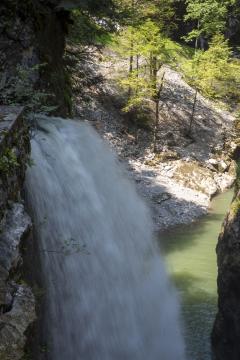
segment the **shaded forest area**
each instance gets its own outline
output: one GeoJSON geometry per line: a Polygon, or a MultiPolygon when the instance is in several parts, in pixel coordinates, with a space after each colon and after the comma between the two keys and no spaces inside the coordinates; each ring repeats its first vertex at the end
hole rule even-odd
{"type": "Polygon", "coordinates": [[[146,100],[145,93],[156,105],[156,115],[164,74],[160,71],[164,63],[181,70],[190,84],[205,95],[233,103],[238,103],[239,81],[237,74],[239,69],[238,54],[240,43],[240,20],[239,1],[235,0],[216,1],[202,0],[176,1],[172,0],[132,0],[131,2],[123,0],[87,1],[22,1],[12,0],[1,2],[0,9],[1,18],[0,41],[1,104],[24,104],[32,111],[65,115],[71,114],[73,109],[72,99],[71,80],[65,65],[68,62],[64,59],[66,39],[69,44],[76,44],[82,47],[83,52],[91,52],[93,47],[100,49],[106,45],[115,46],[125,56],[129,56],[129,73],[120,84],[127,89],[129,97],[125,107],[127,111],[146,100]]]}

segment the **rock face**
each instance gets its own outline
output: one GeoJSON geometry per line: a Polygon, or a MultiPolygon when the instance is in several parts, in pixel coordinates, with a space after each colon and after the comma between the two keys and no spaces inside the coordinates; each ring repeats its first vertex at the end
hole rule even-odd
{"type": "Polygon", "coordinates": [[[9,201],[19,201],[19,191],[23,183],[27,160],[28,160],[30,149],[28,130],[27,126],[22,115],[23,108],[13,107],[1,106],[0,109],[0,222],[2,219],[9,201]]]}
{"type": "Polygon", "coordinates": [[[28,327],[35,319],[35,303],[33,294],[31,290],[22,280],[22,262],[21,249],[23,242],[30,238],[31,230],[31,220],[25,211],[21,199],[21,192],[30,149],[29,140],[28,129],[24,121],[23,113],[23,109],[18,107],[0,107],[0,360],[16,360],[21,358],[24,354],[24,347],[26,342],[25,333],[28,327]]]}
{"type": "Polygon", "coordinates": [[[16,203],[7,212],[0,238],[0,315],[0,358],[3,360],[16,360],[21,358],[24,354],[24,349],[26,341],[25,332],[28,327],[35,319],[35,302],[33,294],[31,290],[27,285],[23,284],[19,280],[22,260],[20,252],[20,246],[29,233],[31,226],[31,221],[24,211],[23,205],[16,203]]]}
{"type": "Polygon", "coordinates": [[[20,74],[27,73],[35,87],[37,87],[46,92],[51,94],[52,103],[58,107],[56,111],[63,116],[69,114],[71,109],[71,94],[68,79],[64,67],[63,60],[63,56],[65,45],[65,36],[69,19],[69,13],[63,9],[57,9],[59,1],[55,0],[50,0],[44,1],[38,0],[34,1],[10,0],[2,0],[0,6],[0,17],[1,17],[0,30],[0,104],[8,104],[14,99],[15,102],[19,103],[16,99],[16,87],[20,74]],[[41,68],[35,66],[39,64],[45,64],[41,68]],[[30,70],[35,67],[34,71],[30,70]]]}
{"type": "MultiPolygon", "coordinates": [[[[240,359],[240,191],[237,191],[232,203],[231,208],[224,222],[222,231],[220,235],[217,247],[218,267],[218,292],[219,296],[218,307],[218,312],[213,331],[212,338],[213,348],[216,360],[236,360],[240,359]]],[[[239,185],[239,180],[237,180],[237,185],[239,185]]]]}

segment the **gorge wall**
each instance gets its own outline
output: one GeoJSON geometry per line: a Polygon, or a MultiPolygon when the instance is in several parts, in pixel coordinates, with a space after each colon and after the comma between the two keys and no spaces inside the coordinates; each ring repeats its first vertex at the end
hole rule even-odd
{"type": "MultiPolygon", "coordinates": [[[[0,28],[0,104],[14,104],[18,103],[19,80],[24,74],[22,70],[26,72],[30,69],[34,69],[34,71],[29,71],[29,76],[34,86],[49,95],[49,101],[56,106],[57,113],[63,116],[69,115],[71,111],[71,94],[70,85],[67,74],[65,70],[63,57],[65,46],[65,37],[69,20],[69,12],[57,7],[59,1],[55,0],[46,0],[48,1],[34,0],[30,1],[24,0],[2,0],[0,6],[0,15],[1,19],[0,28]]],[[[21,92],[21,101],[27,103],[31,98],[23,86],[22,92],[26,91],[25,97],[21,92]]]]}
{"type": "Polygon", "coordinates": [[[235,194],[229,213],[227,215],[223,225],[222,231],[219,237],[217,248],[218,268],[218,312],[213,331],[212,338],[213,347],[215,358],[217,360],[238,360],[240,357],[240,276],[240,170],[239,166],[240,150],[238,147],[233,156],[237,164],[237,176],[235,194]]]}
{"type": "Polygon", "coordinates": [[[31,220],[27,214],[22,199],[22,193],[27,163],[32,164],[29,157],[30,149],[29,129],[26,122],[26,114],[21,106],[25,104],[28,111],[33,99],[44,94],[47,98],[47,104],[53,106],[55,113],[65,116],[71,114],[71,89],[64,63],[65,38],[69,21],[69,12],[58,6],[61,1],[53,0],[2,0],[0,6],[0,160],[0,360],[18,360],[25,356],[25,348],[27,340],[27,331],[35,319],[35,299],[31,288],[27,285],[25,275],[30,255],[25,255],[32,243],[32,227],[31,220]]]}
{"type": "Polygon", "coordinates": [[[30,145],[28,128],[25,122],[22,108],[18,107],[6,107],[0,106],[0,356],[1,360],[15,360],[19,359],[23,356],[26,339],[25,332],[35,317],[35,302],[33,294],[31,290],[24,280],[23,271],[23,263],[22,252],[26,241],[31,241],[31,220],[25,211],[21,196],[27,163],[29,159],[30,145]]]}

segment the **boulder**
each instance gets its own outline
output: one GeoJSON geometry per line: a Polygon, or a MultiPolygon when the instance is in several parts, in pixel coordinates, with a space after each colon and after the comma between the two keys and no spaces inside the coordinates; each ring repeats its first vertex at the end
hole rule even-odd
{"type": "Polygon", "coordinates": [[[210,170],[205,168],[198,163],[193,161],[191,162],[187,162],[180,160],[176,163],[175,169],[173,173],[173,178],[180,183],[186,187],[203,193],[211,197],[218,192],[218,186],[214,179],[213,174],[210,170]]]}

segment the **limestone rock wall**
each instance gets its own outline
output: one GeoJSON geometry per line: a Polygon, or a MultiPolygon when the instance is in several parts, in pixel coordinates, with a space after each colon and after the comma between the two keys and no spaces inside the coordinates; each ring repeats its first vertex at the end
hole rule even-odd
{"type": "Polygon", "coordinates": [[[237,175],[235,195],[229,212],[224,222],[221,234],[220,234],[217,247],[218,269],[218,311],[212,335],[212,339],[214,355],[215,360],[240,360],[240,189],[239,154],[239,148],[237,148],[235,154],[235,159],[237,162],[237,175]]]}
{"type": "Polygon", "coordinates": [[[22,276],[23,268],[22,252],[21,249],[26,241],[31,241],[31,220],[25,211],[21,196],[22,188],[24,180],[26,165],[29,160],[30,145],[28,128],[25,123],[22,108],[14,107],[0,107],[0,360],[20,360],[24,353],[24,348],[26,341],[25,333],[28,327],[35,319],[35,301],[32,291],[24,281],[22,276]]]}
{"type": "MultiPolygon", "coordinates": [[[[65,46],[65,37],[67,30],[69,19],[69,13],[63,9],[58,8],[59,0],[1,0],[0,7],[0,104],[11,104],[15,103],[19,104],[14,86],[21,74],[21,69],[35,69],[29,75],[34,86],[47,94],[51,94],[50,98],[52,105],[56,105],[58,114],[63,116],[68,115],[71,111],[71,92],[68,77],[64,67],[63,57],[65,46]],[[39,63],[43,66],[38,68],[39,63]]],[[[21,101],[28,100],[26,90],[26,100],[23,95],[21,101]]]]}

